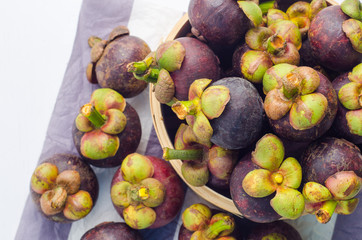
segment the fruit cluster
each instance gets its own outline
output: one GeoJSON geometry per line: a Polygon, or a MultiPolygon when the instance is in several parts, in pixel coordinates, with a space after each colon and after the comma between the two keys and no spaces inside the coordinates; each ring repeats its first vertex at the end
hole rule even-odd
{"type": "Polygon", "coordinates": [[[31,193],[42,214],[53,221],[64,222],[79,220],[87,215],[95,205],[98,195],[98,181],[92,167],[108,168],[119,167],[113,177],[109,195],[115,209],[127,224],[110,222],[99,225],[85,233],[82,239],[90,239],[98,235],[140,239],[139,229],[163,227],[176,218],[184,203],[185,191],[181,179],[168,161],[175,159],[182,160],[181,174],[188,186],[210,188],[231,199],[242,216],[255,225],[255,231],[242,232],[243,224],[230,213],[212,209],[201,203],[190,205],[182,214],[182,224],[178,239],[239,239],[248,235],[250,239],[301,239],[298,233],[279,219],[296,219],[305,214],[315,214],[319,222],[326,224],[334,213],[350,214],[357,208],[362,176],[362,37],[362,8],[359,0],[346,0],[340,5],[329,6],[325,0],[301,1],[276,0],[272,1],[190,0],[188,12],[190,34],[160,44],[153,52],[143,40],[129,34],[129,30],[123,26],[116,27],[106,40],[93,36],[89,38],[91,60],[85,73],[89,82],[101,86],[92,93],[89,102],[81,106],[72,129],[74,145],[79,155],[58,154],[42,162],[35,170],[31,180],[31,193]],[[149,84],[153,84],[153,93],[164,109],[164,120],[175,148],[163,148],[163,159],[137,153],[142,133],[140,120],[137,112],[124,98],[137,97],[149,84]]]}

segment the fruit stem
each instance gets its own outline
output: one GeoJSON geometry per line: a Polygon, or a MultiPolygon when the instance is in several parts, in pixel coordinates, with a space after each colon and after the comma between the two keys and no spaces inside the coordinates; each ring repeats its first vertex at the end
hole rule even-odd
{"type": "Polygon", "coordinates": [[[170,160],[177,159],[189,161],[195,160],[199,160],[203,158],[203,155],[204,153],[202,149],[195,149],[177,150],[166,147],[164,148],[163,149],[163,159],[168,160],[166,161],[170,160]]]}
{"type": "Polygon", "coordinates": [[[104,117],[100,114],[98,110],[97,111],[93,105],[89,103],[84,105],[83,105],[80,110],[80,113],[85,117],[93,124],[95,128],[99,128],[103,126],[104,125],[106,121],[104,117]]]}
{"type": "Polygon", "coordinates": [[[150,67],[154,60],[155,59],[151,56],[149,56],[144,59],[144,60],[136,62],[132,62],[127,65],[127,71],[130,72],[138,74],[144,74],[150,67]]]}
{"type": "Polygon", "coordinates": [[[276,34],[268,38],[267,43],[267,52],[275,56],[283,55],[283,54],[285,51],[287,44],[287,43],[283,37],[279,35],[276,34]]]}
{"type": "Polygon", "coordinates": [[[331,218],[334,212],[337,205],[337,201],[333,200],[328,200],[324,202],[321,208],[317,210],[315,214],[317,219],[319,222],[324,224],[330,221],[331,218]]]}
{"type": "Polygon", "coordinates": [[[138,191],[138,195],[140,199],[145,200],[149,198],[149,189],[145,187],[141,187],[138,191]]]}
{"type": "Polygon", "coordinates": [[[282,174],[278,173],[275,173],[271,176],[273,176],[273,180],[278,184],[281,184],[283,182],[284,178],[282,174]]]}
{"type": "Polygon", "coordinates": [[[194,100],[184,101],[178,101],[174,103],[171,107],[174,112],[180,120],[184,120],[185,119],[187,115],[195,115],[197,111],[197,106],[201,105],[199,103],[200,99],[196,98],[194,100]]]}
{"type": "Polygon", "coordinates": [[[225,216],[224,219],[218,221],[208,226],[205,230],[205,235],[207,238],[208,239],[214,239],[218,237],[223,231],[232,229],[233,225],[233,221],[232,220],[229,216],[225,216]]]}
{"type": "Polygon", "coordinates": [[[287,75],[282,78],[282,80],[283,88],[282,88],[284,96],[288,99],[292,99],[295,95],[299,93],[300,85],[301,82],[300,79],[297,74],[292,73],[288,73],[287,75]]]}
{"type": "Polygon", "coordinates": [[[172,105],[176,103],[177,101],[178,103],[178,99],[174,97],[173,98],[171,101],[166,104],[167,105],[171,107],[172,107],[172,105]]]}

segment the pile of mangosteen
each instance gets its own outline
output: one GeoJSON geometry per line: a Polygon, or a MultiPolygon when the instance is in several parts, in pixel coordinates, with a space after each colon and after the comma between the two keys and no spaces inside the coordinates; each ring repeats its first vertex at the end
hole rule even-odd
{"type": "MultiPolygon", "coordinates": [[[[255,228],[269,229],[264,237],[259,229],[249,233],[249,239],[263,239],[267,237],[282,239],[301,239],[297,232],[278,219],[296,219],[306,214],[314,214],[319,222],[327,223],[333,214],[351,214],[358,206],[362,172],[362,4],[357,0],[346,0],[340,5],[331,5],[324,0],[300,1],[277,0],[273,1],[190,0],[188,12],[189,34],[161,44],[152,52],[145,41],[129,34],[129,30],[123,26],[116,27],[106,40],[93,36],[89,38],[91,60],[85,74],[89,82],[100,86],[90,96],[90,101],[81,106],[73,125],[73,142],[79,156],[59,153],[39,164],[31,179],[31,193],[42,214],[53,221],[64,222],[79,220],[88,214],[96,202],[98,194],[98,181],[92,167],[106,168],[119,167],[114,174],[109,193],[114,207],[125,223],[106,222],[85,233],[82,239],[97,239],[108,234],[124,238],[142,239],[137,230],[148,228],[160,228],[171,222],[181,211],[185,194],[181,180],[168,161],[182,159],[182,176],[191,187],[208,187],[231,199],[242,216],[249,221],[262,224],[255,228]],[[124,98],[137,97],[146,87],[150,83],[157,99],[161,104],[165,124],[174,147],[163,149],[163,159],[136,153],[142,134],[138,113],[124,98]],[[275,230],[280,222],[282,230],[275,230]]],[[[186,208],[182,215],[183,224],[178,239],[242,239],[242,235],[234,216],[199,203],[186,208]]]]}
{"type": "Polygon", "coordinates": [[[161,104],[165,126],[174,144],[173,148],[163,148],[163,158],[168,161],[175,159],[182,160],[181,172],[184,179],[192,187],[208,187],[232,199],[242,216],[255,222],[265,223],[283,219],[296,219],[306,214],[315,214],[319,222],[324,223],[329,221],[333,213],[352,214],[358,203],[357,196],[361,187],[362,167],[361,143],[362,135],[362,24],[361,5],[359,1],[347,0],[340,5],[331,5],[324,0],[302,1],[234,1],[190,0],[188,12],[190,30],[189,34],[161,44],[156,50],[141,61],[129,63],[128,70],[138,79],[152,82],[155,96],[161,104]],[[203,47],[198,49],[192,48],[196,43],[203,47]]]}

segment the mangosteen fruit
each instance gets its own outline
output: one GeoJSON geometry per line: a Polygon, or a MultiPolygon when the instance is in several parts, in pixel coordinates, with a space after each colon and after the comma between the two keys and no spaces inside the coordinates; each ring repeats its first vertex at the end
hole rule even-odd
{"type": "Polygon", "coordinates": [[[355,16],[351,15],[349,9],[355,7],[356,9],[360,9],[358,0],[354,1],[346,1],[339,5],[329,6],[320,11],[312,20],[308,36],[313,55],[321,65],[329,69],[340,72],[348,71],[358,64],[362,62],[361,36],[362,26],[361,19],[354,19],[355,16]],[[354,2],[355,6],[350,5],[354,2]]]}
{"type": "Polygon", "coordinates": [[[129,240],[142,240],[142,238],[140,234],[137,230],[130,228],[126,223],[122,222],[103,222],[90,229],[82,235],[81,240],[101,240],[108,239],[129,240]]]}
{"type": "Polygon", "coordinates": [[[287,219],[295,219],[301,216],[304,210],[304,199],[302,194],[298,190],[302,180],[302,169],[299,163],[295,158],[291,157],[284,159],[284,146],[281,140],[274,134],[268,133],[261,138],[256,144],[254,151],[242,157],[231,175],[230,188],[231,197],[236,207],[244,217],[252,221],[262,223],[273,222],[283,217],[287,219]]]}
{"type": "Polygon", "coordinates": [[[136,153],[132,153],[125,158],[119,168],[115,173],[112,180],[110,193],[112,202],[116,210],[126,223],[129,226],[134,229],[157,228],[164,226],[172,221],[181,210],[185,195],[181,180],[175,171],[168,162],[153,156],[146,156],[136,153]]]}
{"type": "Polygon", "coordinates": [[[300,67],[296,67],[286,64],[281,65],[275,65],[266,72],[263,78],[263,90],[266,95],[264,102],[265,111],[272,129],[278,136],[294,141],[312,141],[322,136],[331,126],[334,120],[337,110],[337,96],[330,81],[321,73],[309,67],[304,66],[300,67]]]}
{"type": "Polygon", "coordinates": [[[246,32],[251,26],[259,26],[262,22],[262,12],[258,5],[251,1],[238,1],[228,0],[224,1],[202,0],[191,0],[188,9],[188,14],[191,27],[191,31],[197,38],[206,43],[219,57],[223,65],[227,66],[233,50],[236,46],[242,42],[246,32]]]}
{"type": "Polygon", "coordinates": [[[294,240],[302,240],[302,238],[298,231],[293,227],[289,224],[283,221],[279,220],[274,222],[268,223],[258,224],[253,227],[250,232],[246,238],[246,240],[264,240],[268,239],[283,240],[293,239],[294,240]]]}
{"type": "Polygon", "coordinates": [[[135,152],[140,142],[142,130],[140,120],[137,112],[130,104],[126,103],[125,98],[116,91],[109,88],[99,88],[92,93],[90,102],[82,106],[78,115],[75,120],[73,128],[73,140],[77,150],[84,160],[90,164],[95,166],[104,168],[113,167],[120,165],[124,157],[131,153],[135,152]]]}
{"type": "Polygon", "coordinates": [[[187,183],[193,186],[203,186],[207,183],[215,184],[217,189],[229,189],[229,184],[230,176],[238,157],[238,151],[225,149],[215,145],[210,148],[197,144],[195,136],[190,126],[182,123],[177,131],[174,142],[175,149],[169,148],[167,147],[163,148],[163,159],[169,161],[169,160],[178,159],[183,161],[181,168],[181,172],[187,183]],[[213,177],[211,182],[209,181],[212,175],[213,177]]]}
{"type": "Polygon", "coordinates": [[[174,40],[166,42],[158,46],[155,52],[154,52],[141,61],[137,62],[132,62],[128,64],[128,71],[133,73],[136,78],[154,84],[154,88],[156,99],[161,103],[171,105],[175,100],[187,100],[188,89],[193,81],[200,78],[207,78],[212,80],[216,80],[220,78],[221,71],[219,59],[209,47],[208,45],[195,38],[189,37],[181,37],[174,40]]]}
{"type": "Polygon", "coordinates": [[[266,71],[275,64],[286,63],[295,65],[299,65],[300,61],[300,56],[298,51],[301,46],[301,34],[297,26],[291,20],[279,20],[267,27],[260,26],[258,27],[249,29],[245,36],[245,42],[247,47],[236,48],[232,59],[234,71],[237,74],[241,77],[243,77],[253,83],[257,84],[262,83],[263,77],[266,71]]]}
{"type": "Polygon", "coordinates": [[[196,137],[197,142],[208,147],[214,144],[225,149],[240,149],[245,148],[258,139],[262,127],[264,118],[263,113],[264,113],[262,100],[258,92],[252,83],[244,79],[236,77],[228,77],[216,81],[208,87],[211,80],[207,79],[199,79],[194,81],[191,85],[189,91],[189,101],[178,101],[172,105],[172,109],[180,119],[185,119],[188,124],[192,129],[196,137]]]}
{"type": "Polygon", "coordinates": [[[92,168],[79,157],[71,154],[55,154],[38,165],[32,175],[30,185],[30,189],[32,198],[42,215],[51,220],[57,222],[72,222],[84,218],[92,209],[96,203],[98,196],[98,181],[92,168]]]}
{"type": "Polygon", "coordinates": [[[332,84],[338,96],[338,109],[336,117],[332,128],[336,133],[340,137],[350,141],[355,144],[362,144],[362,63],[354,67],[352,71],[342,74],[333,80],[332,84]]]}
{"type": "Polygon", "coordinates": [[[306,200],[306,212],[316,215],[317,220],[322,223],[327,223],[334,213],[347,215],[352,213],[357,206],[359,199],[355,198],[361,189],[362,163],[362,156],[359,148],[352,143],[346,140],[333,137],[326,137],[314,142],[309,146],[303,154],[301,160],[301,164],[303,168],[303,194],[306,200]]]}
{"type": "Polygon", "coordinates": [[[237,240],[233,235],[236,224],[234,217],[231,214],[223,212],[218,212],[216,213],[206,205],[201,203],[196,203],[186,208],[182,214],[182,221],[183,223],[180,229],[178,240],[182,240],[205,239],[214,239],[237,240]]]}
{"type": "Polygon", "coordinates": [[[91,48],[91,61],[88,66],[86,71],[88,80],[92,83],[98,83],[103,88],[110,88],[117,91],[126,98],[130,98],[140,94],[147,86],[148,84],[135,78],[132,73],[127,72],[127,63],[135,61],[139,61],[145,58],[151,51],[146,42],[138,37],[130,35],[127,27],[123,26],[118,26],[112,30],[107,40],[103,40],[93,36],[89,38],[88,42],[91,48]]]}

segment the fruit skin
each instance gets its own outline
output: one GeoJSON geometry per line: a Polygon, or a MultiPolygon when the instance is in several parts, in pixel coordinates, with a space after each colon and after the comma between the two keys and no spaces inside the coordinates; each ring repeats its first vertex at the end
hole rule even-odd
{"type": "Polygon", "coordinates": [[[249,27],[249,21],[238,5],[236,1],[230,0],[223,1],[201,0],[191,0],[189,4],[188,14],[192,28],[192,32],[202,40],[206,42],[215,53],[223,59],[227,59],[228,58],[221,55],[229,56],[234,47],[241,42],[242,42],[246,32],[249,27]]]}
{"type": "MultiPolygon", "coordinates": [[[[123,159],[129,154],[135,152],[139,144],[141,138],[142,132],[140,120],[137,112],[131,105],[127,103],[125,108],[124,113],[127,119],[127,124],[123,131],[119,134],[117,134],[120,142],[120,146],[115,156],[99,160],[95,160],[84,157],[83,156],[83,160],[92,165],[97,167],[106,168],[113,167],[117,166],[121,164],[123,159]]],[[[81,138],[85,133],[78,130],[74,123],[73,128],[73,137],[74,143],[79,154],[81,153],[80,148],[81,138]]]]}
{"type": "Polygon", "coordinates": [[[226,149],[240,149],[248,147],[252,143],[257,140],[260,136],[263,125],[264,115],[263,102],[257,90],[252,83],[242,78],[236,77],[227,77],[219,80],[211,84],[211,86],[222,85],[230,89],[230,100],[223,112],[219,117],[210,121],[210,123],[213,129],[213,135],[211,139],[212,143],[226,149]]]}
{"type": "Polygon", "coordinates": [[[267,235],[275,233],[279,235],[279,234],[282,235],[286,238],[284,239],[302,240],[301,236],[297,230],[287,223],[283,221],[274,221],[276,222],[262,224],[258,224],[251,229],[251,231],[246,238],[246,240],[263,240],[267,235]]]}
{"type": "Polygon", "coordinates": [[[251,159],[251,152],[242,157],[239,162],[235,167],[231,176],[230,185],[230,189],[231,197],[235,205],[242,215],[246,218],[252,221],[262,223],[272,222],[277,220],[281,218],[270,205],[270,200],[276,195],[274,193],[266,197],[260,198],[254,198],[248,195],[244,190],[241,183],[247,174],[251,171],[255,169],[260,169],[260,167],[253,163],[251,159]]]}
{"type": "Polygon", "coordinates": [[[303,183],[312,182],[316,182],[323,185],[329,176],[341,171],[353,171],[360,177],[362,177],[362,156],[360,150],[357,146],[346,140],[333,137],[325,137],[310,144],[303,154],[300,160],[303,171],[303,183]]]}
{"type": "Polygon", "coordinates": [[[109,239],[128,240],[132,239],[133,240],[142,240],[142,238],[140,234],[135,230],[131,228],[126,224],[122,222],[103,222],[90,229],[82,235],[81,240],[96,240],[109,239]]]}
{"type": "Polygon", "coordinates": [[[320,11],[314,18],[311,23],[310,29],[308,33],[308,36],[313,55],[318,62],[325,67],[331,70],[341,72],[347,71],[358,64],[362,61],[362,54],[355,51],[346,35],[342,29],[342,22],[350,18],[343,13],[339,5],[334,6],[330,6],[320,11]]]}
{"type": "Polygon", "coordinates": [[[289,140],[305,142],[312,141],[320,137],[327,132],[333,123],[335,116],[337,112],[337,96],[330,81],[322,73],[318,72],[320,79],[320,84],[315,92],[323,94],[327,98],[328,104],[325,116],[321,122],[315,126],[311,128],[303,130],[297,130],[292,127],[289,121],[289,112],[285,116],[278,120],[273,120],[269,119],[270,124],[272,129],[277,135],[289,140]]]}
{"type": "Polygon", "coordinates": [[[179,100],[188,100],[188,96],[189,88],[192,82],[197,79],[204,78],[215,80],[220,79],[221,69],[219,64],[219,60],[212,50],[204,43],[197,39],[189,37],[181,37],[181,38],[174,39],[178,41],[185,47],[186,53],[180,69],[170,73],[170,75],[174,82],[175,86],[175,97],[179,100]]]}
{"type": "MultiPolygon", "coordinates": [[[[74,170],[79,172],[81,183],[79,190],[87,191],[90,195],[93,201],[93,206],[95,206],[98,197],[99,187],[98,181],[96,176],[92,168],[79,157],[75,155],[71,154],[64,153],[60,153],[54,155],[47,159],[46,159],[40,163],[47,162],[57,165],[59,174],[65,170],[74,170]]],[[[73,222],[73,220],[68,219],[64,216],[63,211],[55,215],[49,216],[45,215],[41,210],[40,205],[40,199],[41,195],[35,192],[30,188],[31,196],[38,209],[42,214],[44,216],[50,220],[63,223],[73,222]]]]}
{"type": "Polygon", "coordinates": [[[97,62],[95,66],[95,71],[98,83],[103,88],[111,88],[117,91],[126,98],[130,98],[139,94],[147,87],[147,83],[136,79],[133,75],[127,71],[127,64],[130,62],[134,62],[142,60],[152,51],[147,44],[141,39],[135,36],[124,35],[115,39],[107,44],[101,57],[97,62]]]}
{"type": "MultiPolygon", "coordinates": [[[[347,123],[346,117],[346,113],[350,110],[346,109],[338,100],[338,109],[336,117],[334,122],[332,128],[336,134],[340,137],[352,142],[355,144],[362,144],[362,136],[360,136],[356,134],[352,134],[349,130],[347,123]]],[[[340,75],[332,81],[332,83],[333,87],[337,94],[343,85],[350,82],[348,78],[348,72],[340,75]]]]}
{"type": "MultiPolygon", "coordinates": [[[[146,156],[152,163],[154,167],[154,173],[152,177],[158,180],[164,184],[165,190],[165,197],[163,203],[157,207],[153,208],[156,213],[156,220],[149,228],[153,229],[158,228],[164,226],[172,221],[177,215],[180,211],[182,207],[184,199],[185,194],[181,179],[179,177],[175,171],[168,162],[153,156],[146,156]]],[[[114,176],[111,183],[111,187],[116,183],[124,180],[119,167],[114,176]]],[[[113,204],[116,210],[120,215],[123,219],[123,208],[118,207],[113,204]]]]}

